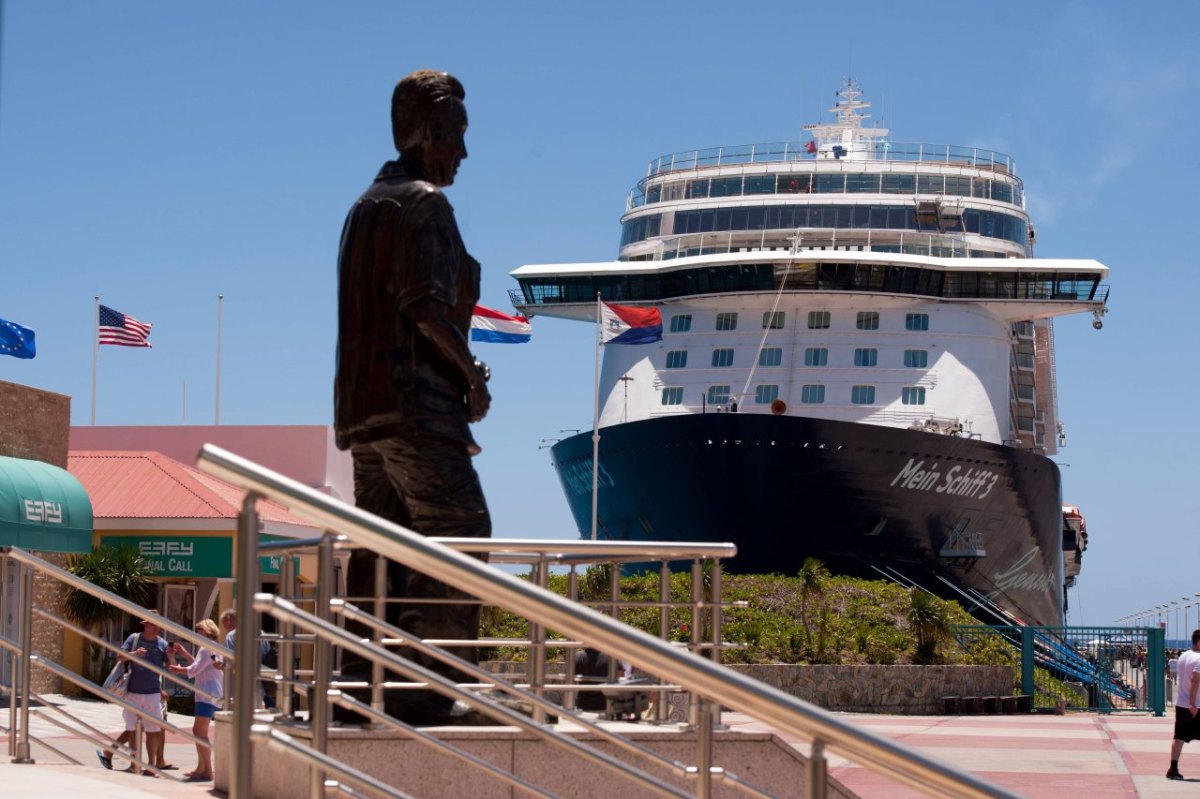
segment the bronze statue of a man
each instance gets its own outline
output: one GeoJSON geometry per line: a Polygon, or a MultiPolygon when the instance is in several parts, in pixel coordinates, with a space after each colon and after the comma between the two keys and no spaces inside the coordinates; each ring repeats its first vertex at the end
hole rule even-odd
{"type": "MultiPolygon", "coordinates": [[[[353,455],[356,506],[428,536],[490,537],[490,517],[471,457],[479,452],[468,425],[485,417],[490,404],[485,368],[473,358],[468,345],[471,316],[479,295],[480,266],[466,251],[451,207],[440,189],[452,184],[460,162],[467,157],[465,93],[460,81],[446,73],[422,70],[401,79],[393,92],[391,116],[397,160],[387,162],[347,215],[339,252],[339,332],[335,386],[335,429],[337,445],[353,455]]],[[[422,638],[471,639],[478,637],[479,605],[392,603],[387,620],[422,638]]],[[[412,724],[451,723],[451,701],[432,692],[408,692],[386,696],[386,711],[412,724]]],[[[464,596],[440,582],[392,563],[388,564],[388,596],[443,601],[464,596]]],[[[351,555],[347,591],[352,598],[374,595],[374,555],[360,550],[351,555]]],[[[369,674],[369,667],[346,652],[343,673],[369,674]]],[[[456,680],[459,673],[431,660],[413,658],[456,680]]],[[[463,646],[455,653],[475,663],[478,650],[463,646]]]]}

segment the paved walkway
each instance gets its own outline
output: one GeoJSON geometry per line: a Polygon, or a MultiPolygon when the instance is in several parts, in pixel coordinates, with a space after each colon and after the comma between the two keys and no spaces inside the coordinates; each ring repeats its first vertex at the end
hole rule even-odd
{"type": "MultiPolygon", "coordinates": [[[[1176,783],[1165,779],[1173,716],[1072,714],[1064,716],[893,716],[838,714],[866,728],[966,770],[1029,799],[1057,799],[1078,794],[1089,799],[1200,797],[1200,745],[1185,748],[1180,769],[1192,779],[1176,783]]],[[[90,743],[42,718],[34,716],[30,731],[59,752],[34,744],[35,765],[13,765],[7,755],[8,709],[0,705],[0,796],[14,799],[86,795],[87,799],[199,799],[214,795],[211,783],[184,783],[168,778],[153,779],[100,768],[90,743]]],[[[865,799],[915,799],[925,794],[834,756],[830,760],[831,774],[865,799]]],[[[49,702],[102,731],[115,735],[122,727],[119,708],[100,702],[51,695],[49,702]]],[[[175,776],[195,765],[195,746],[176,734],[167,735],[166,758],[181,768],[170,775],[175,776]]],[[[762,731],[767,727],[738,714],[725,714],[724,721],[735,729],[762,731]]],[[[172,714],[171,722],[190,729],[191,717],[172,714]]],[[[808,750],[804,742],[793,742],[800,750],[808,750]]],[[[45,716],[58,715],[43,709],[45,716]]]]}
{"type": "MultiPolygon", "coordinates": [[[[891,716],[839,714],[868,729],[1030,799],[1061,799],[1065,796],[1084,796],[1090,799],[1200,797],[1200,744],[1184,750],[1179,769],[1191,778],[1182,782],[1165,780],[1174,716],[1079,713],[1062,716],[891,716]]],[[[830,758],[830,774],[864,798],[913,799],[927,795],[839,758],[830,758]]],[[[726,714],[726,721],[735,728],[762,730],[766,727],[736,714],[726,714]]],[[[808,747],[797,741],[797,747],[806,752],[808,747]]]]}

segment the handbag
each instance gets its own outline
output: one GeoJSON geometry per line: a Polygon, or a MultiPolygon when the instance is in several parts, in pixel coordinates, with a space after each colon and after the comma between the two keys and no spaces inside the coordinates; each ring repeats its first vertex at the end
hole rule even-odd
{"type": "Polygon", "coordinates": [[[131,671],[125,661],[119,661],[112,669],[102,685],[103,689],[118,697],[125,697],[128,691],[128,683],[131,675],[131,671]]]}

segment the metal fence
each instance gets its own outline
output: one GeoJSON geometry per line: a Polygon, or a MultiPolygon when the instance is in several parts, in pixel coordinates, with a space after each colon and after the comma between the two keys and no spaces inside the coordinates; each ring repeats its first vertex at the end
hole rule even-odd
{"type": "Polygon", "coordinates": [[[966,651],[998,646],[1011,651],[1021,694],[1031,697],[1033,708],[1042,711],[1090,710],[1105,713],[1124,711],[1149,711],[1160,716],[1165,712],[1165,643],[1163,630],[1158,628],[1107,627],[981,626],[951,626],[950,634],[966,651]]]}

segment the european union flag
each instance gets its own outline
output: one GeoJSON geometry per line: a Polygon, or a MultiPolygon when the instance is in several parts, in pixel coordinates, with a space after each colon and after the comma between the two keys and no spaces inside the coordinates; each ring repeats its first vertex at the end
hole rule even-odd
{"type": "Polygon", "coordinates": [[[32,359],[36,356],[35,332],[15,323],[0,319],[0,353],[23,359],[32,359]]]}

